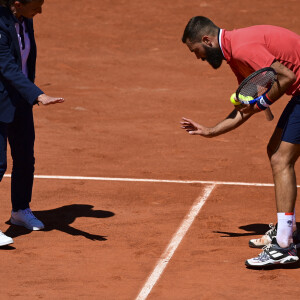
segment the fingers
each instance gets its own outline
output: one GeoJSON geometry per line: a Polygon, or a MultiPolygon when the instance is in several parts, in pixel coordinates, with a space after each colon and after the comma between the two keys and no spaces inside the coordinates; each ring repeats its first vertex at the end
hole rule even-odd
{"type": "Polygon", "coordinates": [[[182,118],[183,121],[179,122],[184,126],[195,126],[193,121],[189,119],[185,118],[182,118]]]}
{"type": "Polygon", "coordinates": [[[182,120],[184,120],[180,123],[188,123],[193,124],[194,122],[190,119],[188,119],[184,117],[182,117],[182,120]]]}
{"type": "Polygon", "coordinates": [[[183,119],[182,120],[189,121],[191,120],[184,117],[181,118],[183,119]]]}
{"type": "Polygon", "coordinates": [[[64,102],[64,99],[62,98],[52,98],[48,104],[53,104],[60,103],[64,102]]]}
{"type": "Polygon", "coordinates": [[[188,131],[187,129],[187,132],[191,135],[199,135],[200,133],[196,130],[192,130],[188,131]]]}
{"type": "Polygon", "coordinates": [[[49,105],[59,103],[63,103],[65,101],[64,98],[50,98],[50,97],[46,100],[48,101],[42,102],[44,105],[49,105]]]}
{"type": "Polygon", "coordinates": [[[182,126],[180,127],[185,130],[190,134],[192,135],[199,134],[198,132],[197,134],[198,129],[196,125],[196,123],[195,123],[191,120],[183,117],[181,122],[180,122],[182,126]]]}
{"type": "Polygon", "coordinates": [[[183,125],[181,128],[187,131],[196,130],[198,129],[193,126],[183,125]]]}
{"type": "Polygon", "coordinates": [[[181,127],[181,128],[187,130],[185,131],[196,130],[196,127],[194,125],[187,121],[182,121],[184,122],[180,122],[182,126],[181,127]]]}
{"type": "Polygon", "coordinates": [[[254,107],[252,106],[254,105],[249,104],[251,105],[243,105],[245,106],[240,109],[239,110],[240,113],[245,114],[252,114],[256,112],[254,107]]]}
{"type": "Polygon", "coordinates": [[[207,137],[209,136],[208,129],[205,127],[189,119],[183,117],[181,122],[180,122],[182,126],[181,128],[185,130],[191,135],[199,135],[207,137]]]}

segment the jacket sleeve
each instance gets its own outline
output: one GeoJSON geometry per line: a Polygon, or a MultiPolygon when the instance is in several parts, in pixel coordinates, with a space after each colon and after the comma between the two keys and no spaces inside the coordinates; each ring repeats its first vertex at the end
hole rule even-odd
{"type": "Polygon", "coordinates": [[[25,99],[29,104],[33,105],[39,95],[43,94],[43,91],[41,90],[24,75],[21,69],[16,62],[15,58],[12,53],[11,46],[11,40],[6,31],[0,29],[0,75],[4,80],[6,85],[8,83],[13,89],[19,93],[21,97],[25,99]]]}

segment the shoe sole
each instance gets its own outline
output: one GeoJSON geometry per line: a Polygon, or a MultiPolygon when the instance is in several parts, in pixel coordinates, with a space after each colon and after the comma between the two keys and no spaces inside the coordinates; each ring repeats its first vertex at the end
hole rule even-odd
{"type": "Polygon", "coordinates": [[[273,265],[284,264],[288,264],[295,263],[300,259],[296,256],[291,256],[284,258],[280,260],[269,260],[269,261],[258,264],[253,265],[249,263],[248,262],[248,261],[245,262],[246,266],[251,267],[261,267],[273,265]]]}
{"type": "Polygon", "coordinates": [[[44,227],[38,228],[40,227],[32,227],[26,226],[26,224],[20,221],[17,221],[11,218],[10,220],[11,224],[25,227],[26,228],[33,231],[38,231],[44,229],[44,227]]]}
{"type": "Polygon", "coordinates": [[[265,246],[267,245],[257,245],[253,243],[250,241],[249,242],[249,247],[252,248],[256,248],[261,249],[265,246]]]}

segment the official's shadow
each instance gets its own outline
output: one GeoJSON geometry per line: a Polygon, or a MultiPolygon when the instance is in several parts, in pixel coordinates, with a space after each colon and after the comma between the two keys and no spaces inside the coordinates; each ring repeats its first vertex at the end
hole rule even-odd
{"type": "MultiPolygon", "coordinates": [[[[34,211],[34,215],[44,223],[45,227],[44,231],[48,231],[57,230],[71,235],[78,236],[82,236],[88,239],[93,240],[103,241],[107,240],[105,236],[93,234],[84,231],[70,226],[76,219],[81,217],[94,218],[106,218],[114,216],[114,212],[99,210],[93,210],[93,205],[79,204],[73,204],[60,207],[55,209],[42,211],[34,211]]],[[[31,231],[23,227],[14,225],[13,226],[9,221],[5,222],[10,225],[5,234],[13,238],[23,235],[29,234],[31,231]]]]}

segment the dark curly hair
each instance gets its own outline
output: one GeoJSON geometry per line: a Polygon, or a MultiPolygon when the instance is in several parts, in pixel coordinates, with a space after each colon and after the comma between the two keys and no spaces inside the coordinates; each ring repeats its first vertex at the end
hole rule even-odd
{"type": "Polygon", "coordinates": [[[217,35],[218,33],[219,27],[218,27],[209,19],[205,17],[201,16],[197,16],[190,19],[190,20],[186,26],[184,33],[182,37],[182,42],[185,44],[188,38],[192,43],[197,42],[201,42],[203,35],[209,34],[210,35],[217,35]]]}
{"type": "MultiPolygon", "coordinates": [[[[17,1],[15,0],[0,0],[0,5],[3,6],[10,7],[17,1]]],[[[26,4],[31,2],[35,0],[16,0],[23,4],[26,4]]]]}

